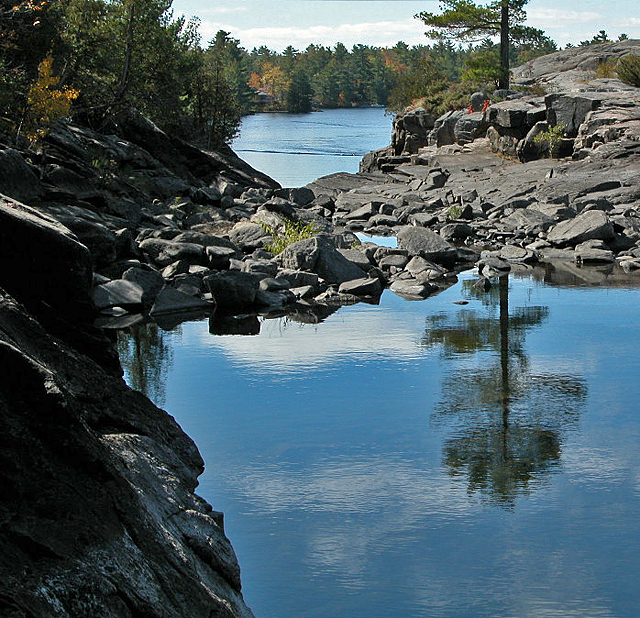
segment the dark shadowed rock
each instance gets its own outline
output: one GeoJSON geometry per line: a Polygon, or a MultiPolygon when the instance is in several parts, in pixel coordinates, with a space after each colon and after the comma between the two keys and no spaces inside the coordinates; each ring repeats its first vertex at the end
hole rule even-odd
{"type": "Polygon", "coordinates": [[[21,154],[17,150],[11,149],[0,150],[0,193],[13,199],[28,204],[42,196],[43,192],[43,188],[38,177],[33,170],[26,162],[21,154]]]}
{"type": "Polygon", "coordinates": [[[254,305],[256,300],[256,295],[259,288],[260,281],[265,277],[257,274],[238,271],[228,271],[222,273],[209,275],[203,278],[203,282],[205,286],[210,292],[216,304],[221,307],[249,307],[254,305]]]}
{"type": "Polygon", "coordinates": [[[149,313],[154,317],[162,315],[202,309],[204,310],[212,308],[211,303],[202,300],[193,296],[180,291],[169,286],[165,286],[157,295],[154,303],[149,313]]]}
{"type": "Polygon", "coordinates": [[[0,484],[3,494],[0,504],[1,531],[0,576],[3,582],[0,609],[2,616],[74,618],[152,616],[159,618],[252,618],[252,614],[241,598],[239,568],[232,548],[210,506],[193,493],[204,464],[195,446],[169,415],[60,340],[54,340],[4,292],[0,290],[0,365],[5,375],[0,393],[0,484]]]}
{"type": "Polygon", "coordinates": [[[53,219],[29,207],[0,195],[0,285],[18,298],[39,316],[46,312],[63,310],[69,315],[85,315],[89,309],[89,291],[92,281],[90,252],[68,229],[53,219]]]}
{"type": "Polygon", "coordinates": [[[141,251],[145,254],[155,263],[160,266],[166,266],[178,260],[184,260],[192,264],[204,264],[205,260],[205,249],[202,245],[191,243],[184,243],[156,238],[150,238],[141,242],[139,246],[141,251]]]}
{"type": "Polygon", "coordinates": [[[566,134],[571,137],[576,137],[579,127],[584,121],[589,112],[596,109],[602,104],[603,96],[597,93],[588,93],[564,93],[560,94],[554,93],[547,95],[545,99],[545,103],[547,108],[547,120],[550,125],[555,126],[563,126],[566,134]]]}
{"type": "Polygon", "coordinates": [[[157,295],[164,285],[164,279],[160,273],[149,268],[132,267],[123,272],[122,279],[135,283],[142,289],[142,303],[143,307],[148,308],[152,305],[157,295]]]}

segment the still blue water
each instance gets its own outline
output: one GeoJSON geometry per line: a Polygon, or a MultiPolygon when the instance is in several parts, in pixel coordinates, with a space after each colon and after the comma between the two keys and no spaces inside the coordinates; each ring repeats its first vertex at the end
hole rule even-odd
{"type": "Polygon", "coordinates": [[[391,136],[392,118],[383,108],[361,108],[357,109],[330,109],[307,114],[263,113],[248,116],[243,119],[240,136],[231,145],[237,154],[255,168],[267,174],[286,187],[303,186],[320,177],[337,172],[357,172],[360,160],[365,153],[389,145],[391,136]]]}
{"type": "Polygon", "coordinates": [[[511,277],[508,284],[481,295],[472,288],[473,274],[468,272],[457,285],[426,301],[407,302],[387,291],[378,306],[361,304],[340,309],[318,324],[304,324],[288,318],[262,319],[258,336],[213,336],[207,320],[186,323],[162,336],[162,354],[156,354],[159,399],[198,445],[207,464],[198,492],[226,515],[226,529],[241,562],[244,596],[258,618],[383,618],[407,616],[430,618],[628,618],[640,616],[640,381],[640,289],[593,287],[560,288],[531,277],[511,277]]]}

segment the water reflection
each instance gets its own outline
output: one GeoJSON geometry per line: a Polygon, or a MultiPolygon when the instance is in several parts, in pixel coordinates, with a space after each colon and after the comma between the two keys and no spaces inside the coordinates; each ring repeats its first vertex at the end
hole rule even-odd
{"type": "Polygon", "coordinates": [[[153,321],[133,326],[126,331],[119,331],[117,341],[118,351],[128,385],[144,394],[158,406],[163,406],[165,402],[165,390],[167,378],[173,361],[173,350],[166,333],[153,321]]]}
{"type": "Polygon", "coordinates": [[[576,421],[585,403],[587,392],[586,382],[578,376],[558,373],[533,373],[524,344],[528,332],[542,325],[550,313],[547,306],[525,306],[509,309],[509,276],[503,276],[488,291],[484,291],[471,280],[463,281],[465,296],[481,300],[486,309],[481,312],[465,309],[454,314],[441,314],[428,317],[421,345],[428,348],[439,346],[443,357],[450,366],[442,385],[443,396],[434,412],[435,417],[446,418],[459,424],[456,434],[445,439],[443,446],[443,461],[452,476],[467,475],[468,492],[479,492],[491,501],[509,507],[513,506],[517,495],[527,491],[558,465],[561,453],[561,438],[563,430],[576,421]],[[472,366],[469,358],[477,361],[472,366]]]}

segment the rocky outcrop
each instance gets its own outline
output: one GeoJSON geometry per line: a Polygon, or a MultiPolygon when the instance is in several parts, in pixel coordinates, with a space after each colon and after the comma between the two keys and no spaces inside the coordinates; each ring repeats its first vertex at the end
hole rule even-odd
{"type": "Polygon", "coordinates": [[[0,504],[0,576],[3,582],[0,614],[17,618],[74,618],[152,616],[171,618],[220,616],[249,618],[253,615],[241,599],[238,563],[222,526],[222,517],[193,492],[204,465],[193,442],[183,433],[173,419],[140,394],[59,339],[54,339],[4,290],[0,290],[0,357],[4,375],[0,398],[0,484],[4,496],[0,504]]]}

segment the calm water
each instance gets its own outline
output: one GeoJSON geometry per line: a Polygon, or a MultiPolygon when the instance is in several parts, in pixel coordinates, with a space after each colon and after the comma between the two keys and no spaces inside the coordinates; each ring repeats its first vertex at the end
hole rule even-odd
{"type": "Polygon", "coordinates": [[[259,336],[215,336],[216,319],[185,323],[170,333],[144,328],[140,336],[142,355],[152,360],[141,377],[142,366],[129,365],[128,379],[146,386],[197,442],[207,464],[198,492],[226,515],[227,532],[240,558],[245,598],[258,618],[383,618],[395,617],[454,618],[628,618],[640,616],[640,404],[640,289],[554,286],[531,277],[511,278],[484,295],[474,291],[470,272],[455,287],[422,302],[407,302],[386,291],[379,306],[361,304],[341,309],[319,324],[303,324],[288,318],[261,320],[259,336]]]}
{"type": "Polygon", "coordinates": [[[322,176],[338,172],[357,172],[360,160],[365,153],[388,145],[391,139],[392,117],[381,108],[327,110],[306,114],[266,113],[252,115],[244,118],[240,136],[233,143],[234,151],[255,168],[267,174],[286,187],[303,186],[322,176]]]}

